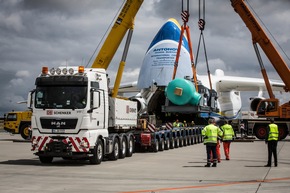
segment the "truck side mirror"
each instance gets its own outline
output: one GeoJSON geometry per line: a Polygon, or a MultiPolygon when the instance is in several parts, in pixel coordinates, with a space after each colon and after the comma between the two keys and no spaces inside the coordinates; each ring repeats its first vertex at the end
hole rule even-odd
{"type": "Polygon", "coordinates": [[[27,102],[27,107],[30,109],[32,109],[33,104],[33,100],[31,99],[33,99],[33,95],[35,92],[35,90],[33,90],[28,93],[27,102]]]}
{"type": "Polygon", "coordinates": [[[86,112],[91,113],[92,113],[94,109],[96,109],[100,107],[100,92],[98,91],[95,90],[97,89],[91,89],[90,105],[91,108],[86,112]]]}
{"type": "Polygon", "coordinates": [[[100,105],[100,92],[93,92],[93,108],[98,108],[100,105]]]}

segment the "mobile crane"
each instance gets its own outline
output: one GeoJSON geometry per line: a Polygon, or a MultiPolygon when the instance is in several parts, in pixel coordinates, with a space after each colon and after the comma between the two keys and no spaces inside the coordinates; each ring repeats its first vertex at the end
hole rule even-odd
{"type": "MultiPolygon", "coordinates": [[[[257,55],[261,70],[266,86],[270,98],[261,100],[258,105],[256,111],[257,116],[263,118],[273,118],[278,122],[280,139],[284,138],[288,135],[289,131],[290,111],[290,102],[284,103],[286,104],[279,105],[279,101],[274,95],[265,69],[257,46],[258,43],[268,58],[285,85],[285,91],[288,92],[290,88],[290,72],[289,68],[287,64],[277,50],[271,40],[266,33],[247,5],[246,6],[245,0],[231,0],[231,4],[234,9],[239,15],[248,28],[252,35],[252,39],[255,51],[257,55]]],[[[261,138],[265,137],[266,129],[265,131],[266,126],[265,123],[258,123],[255,133],[261,138]]]]}

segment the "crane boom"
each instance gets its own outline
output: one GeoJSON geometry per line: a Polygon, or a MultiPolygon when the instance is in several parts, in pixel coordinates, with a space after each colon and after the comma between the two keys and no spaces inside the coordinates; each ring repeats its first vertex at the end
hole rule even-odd
{"type": "Polygon", "coordinates": [[[235,10],[240,16],[250,31],[252,35],[253,44],[254,43],[258,43],[263,50],[266,55],[281,78],[285,85],[285,89],[287,92],[290,88],[290,78],[289,80],[290,72],[288,66],[273,44],[270,39],[261,26],[246,4],[244,0],[231,0],[232,5],[235,10]]]}
{"type": "Polygon", "coordinates": [[[134,18],[143,2],[143,0],[127,0],[117,18],[111,30],[106,39],[95,60],[92,65],[92,68],[102,68],[107,69],[113,57],[117,50],[127,31],[134,28],[134,18]]]}

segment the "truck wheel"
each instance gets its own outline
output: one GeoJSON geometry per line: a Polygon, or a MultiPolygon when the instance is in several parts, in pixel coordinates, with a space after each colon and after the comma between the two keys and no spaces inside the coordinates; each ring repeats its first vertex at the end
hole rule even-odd
{"type": "Polygon", "coordinates": [[[257,125],[255,128],[255,136],[259,139],[265,139],[266,133],[266,125],[257,125]]]}
{"type": "Polygon", "coordinates": [[[113,145],[113,150],[111,154],[109,155],[109,159],[112,160],[117,160],[119,157],[119,151],[120,147],[119,144],[119,140],[116,138],[114,138],[113,145]]]}
{"type": "Polygon", "coordinates": [[[173,137],[170,139],[170,149],[174,149],[175,145],[175,141],[173,137]]]}
{"type": "Polygon", "coordinates": [[[188,136],[185,136],[185,137],[183,142],[184,146],[190,145],[188,143],[188,136]]]}
{"type": "Polygon", "coordinates": [[[195,141],[194,143],[194,136],[192,134],[190,137],[190,141],[191,145],[194,145],[195,141]]]}
{"type": "Polygon", "coordinates": [[[183,137],[180,136],[179,141],[180,145],[179,143],[179,147],[183,147],[184,143],[183,145],[183,137]]]}
{"type": "Polygon", "coordinates": [[[282,140],[286,138],[288,134],[287,126],[285,125],[286,126],[282,125],[284,126],[278,125],[279,131],[279,140],[282,140]]]}
{"type": "Polygon", "coordinates": [[[180,146],[180,142],[178,137],[176,137],[175,140],[175,148],[178,148],[180,146]]]}
{"type": "Polygon", "coordinates": [[[20,130],[21,137],[26,140],[29,140],[31,135],[30,126],[30,124],[28,123],[23,123],[25,124],[21,125],[20,130]]]}
{"type": "Polygon", "coordinates": [[[119,154],[119,158],[121,159],[125,158],[127,150],[127,142],[124,136],[121,140],[121,146],[119,154]]]}
{"type": "Polygon", "coordinates": [[[159,140],[157,138],[154,146],[153,149],[154,152],[158,152],[159,148],[159,140]]]}
{"type": "Polygon", "coordinates": [[[39,156],[39,158],[40,162],[45,164],[52,163],[53,157],[41,156],[39,156]]]}
{"type": "Polygon", "coordinates": [[[93,150],[92,149],[93,156],[89,157],[90,164],[100,164],[103,159],[103,144],[101,140],[102,139],[98,139],[96,144],[93,150]]]}
{"type": "Polygon", "coordinates": [[[131,157],[134,151],[134,141],[133,137],[130,137],[127,149],[126,155],[127,157],[131,157]]]}
{"type": "Polygon", "coordinates": [[[165,150],[169,150],[170,146],[170,142],[168,138],[165,140],[165,150]]]}
{"type": "Polygon", "coordinates": [[[161,137],[160,142],[159,150],[162,151],[165,149],[165,142],[163,137],[162,139],[161,137]]]}

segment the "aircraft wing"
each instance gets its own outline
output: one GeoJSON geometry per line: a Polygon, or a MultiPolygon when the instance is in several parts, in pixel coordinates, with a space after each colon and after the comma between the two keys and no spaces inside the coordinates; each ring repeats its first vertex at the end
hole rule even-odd
{"type": "MultiPolygon", "coordinates": [[[[216,84],[217,91],[218,90],[222,92],[225,91],[237,90],[240,91],[252,91],[267,90],[263,79],[256,78],[236,77],[231,77],[227,76],[229,77],[224,77],[219,80],[216,84]]],[[[280,82],[271,80],[270,83],[272,87],[273,91],[284,91],[284,84],[280,82]]]]}
{"type": "MultiPolygon", "coordinates": [[[[264,80],[261,78],[242,77],[234,76],[225,76],[222,70],[218,69],[217,69],[214,75],[211,76],[213,87],[215,89],[219,92],[227,92],[232,90],[243,91],[260,91],[258,90],[267,91],[264,80]]],[[[270,80],[270,83],[272,87],[273,91],[279,91],[283,92],[285,84],[283,82],[276,80],[270,80]]],[[[200,76],[199,79],[203,82],[208,82],[208,77],[206,76],[200,76]]]]}
{"type": "Polygon", "coordinates": [[[133,81],[135,82],[122,83],[120,84],[118,92],[120,94],[127,93],[131,93],[140,92],[140,89],[137,88],[137,81],[133,81]]]}

